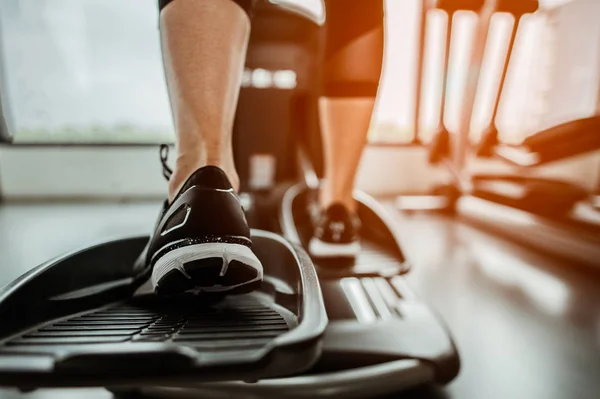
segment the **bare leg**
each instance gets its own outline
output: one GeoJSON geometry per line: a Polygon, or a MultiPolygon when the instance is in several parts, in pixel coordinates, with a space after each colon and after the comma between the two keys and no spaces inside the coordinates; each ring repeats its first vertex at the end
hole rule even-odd
{"type": "Polygon", "coordinates": [[[349,98],[337,99],[321,98],[319,104],[321,126],[323,134],[325,153],[325,180],[321,190],[320,202],[323,208],[327,208],[331,205],[337,203],[343,204],[348,210],[355,211],[356,205],[352,195],[355,178],[365,144],[375,100],[371,98],[349,98]]]}
{"type": "MultiPolygon", "coordinates": [[[[325,181],[322,187],[320,201],[322,206],[326,208],[335,203],[340,203],[353,212],[357,208],[352,195],[355,178],[367,137],[375,102],[375,93],[371,96],[321,97],[319,104],[321,130],[323,135],[325,158],[325,181]]],[[[383,28],[379,27],[362,35],[336,54],[329,62],[330,73],[334,73],[336,80],[361,81],[369,81],[374,74],[378,77],[380,73],[383,41],[383,28]]]]}
{"type": "Polygon", "coordinates": [[[237,190],[239,179],[234,165],[231,136],[250,30],[250,21],[243,9],[230,0],[176,0],[162,10],[160,20],[163,57],[177,139],[177,157],[174,172],[169,182],[169,199],[172,200],[189,176],[200,167],[213,164],[224,170],[237,190]]]}
{"type": "Polygon", "coordinates": [[[197,292],[226,294],[245,293],[255,289],[262,279],[263,269],[260,261],[251,249],[252,236],[239,199],[232,191],[238,188],[239,183],[234,164],[231,138],[234,118],[249,36],[253,0],[159,0],[162,46],[165,71],[176,131],[177,155],[175,170],[171,175],[166,167],[163,172],[169,177],[169,202],[163,203],[153,234],[135,264],[135,269],[141,272],[151,271],[150,284],[158,295],[173,296],[188,292],[197,292]]]}

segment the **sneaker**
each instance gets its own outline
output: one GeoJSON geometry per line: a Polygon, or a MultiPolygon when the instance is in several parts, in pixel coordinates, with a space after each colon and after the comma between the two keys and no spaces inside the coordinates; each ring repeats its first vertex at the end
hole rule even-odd
{"type": "MultiPolygon", "coordinates": [[[[263,276],[263,269],[261,263],[252,250],[250,231],[241,203],[224,171],[215,166],[206,166],[198,170],[190,176],[172,202],[165,201],[152,236],[136,263],[136,267],[151,272],[151,284],[156,294],[169,296],[189,292],[247,293],[259,287],[263,276]]],[[[166,164],[166,151],[163,157],[163,173],[168,179],[172,173],[166,164]]]]}
{"type": "Polygon", "coordinates": [[[334,204],[324,211],[317,212],[313,212],[313,223],[316,227],[313,236],[309,242],[309,253],[316,258],[355,258],[361,250],[359,234],[360,222],[356,214],[351,214],[342,204],[334,204]]]}

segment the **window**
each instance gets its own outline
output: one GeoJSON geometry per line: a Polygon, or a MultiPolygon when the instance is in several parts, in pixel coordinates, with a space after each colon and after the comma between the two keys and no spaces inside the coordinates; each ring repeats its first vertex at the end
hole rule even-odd
{"type": "Polygon", "coordinates": [[[172,140],[171,120],[160,55],[157,7],[154,1],[145,0],[1,0],[0,5],[0,20],[5,82],[3,89],[5,110],[17,142],[162,142],[172,140]]]}
{"type": "MultiPolygon", "coordinates": [[[[1,0],[0,5],[0,33],[2,57],[2,88],[5,113],[17,142],[118,142],[145,143],[167,142],[173,139],[172,125],[160,54],[157,8],[153,0],[1,0]]],[[[411,143],[416,136],[413,127],[417,38],[421,0],[387,0],[387,40],[384,72],[370,140],[388,143],[411,143]]],[[[516,141],[537,128],[544,106],[540,94],[548,84],[547,73],[531,66],[546,63],[551,45],[539,45],[549,34],[549,26],[541,15],[525,18],[521,25],[498,119],[502,137],[508,141],[516,141]]],[[[435,10],[428,18],[429,34],[426,52],[426,65],[420,138],[427,142],[438,125],[441,94],[441,62],[444,50],[446,15],[435,10]]],[[[477,140],[480,132],[489,123],[512,18],[498,14],[494,19],[472,122],[473,140],[477,140]]],[[[475,25],[474,14],[461,14],[456,21],[448,86],[446,123],[451,130],[455,130],[466,77],[465,67],[475,25]]],[[[245,84],[290,89],[296,84],[292,70],[273,71],[256,69],[245,73],[245,84]]],[[[323,11],[320,0],[271,0],[305,6],[320,15],[323,11]]],[[[565,2],[561,0],[547,0],[542,4],[565,2]]]]}
{"type": "MultiPolygon", "coordinates": [[[[415,80],[416,68],[417,42],[414,38],[418,35],[421,1],[387,2],[387,35],[386,58],[378,111],[372,127],[371,140],[406,143],[414,139],[414,115],[416,84],[415,80]]],[[[543,16],[524,17],[520,25],[497,120],[502,137],[508,141],[519,141],[532,127],[531,116],[545,73],[540,73],[540,69],[532,70],[531,65],[547,55],[543,53],[548,47],[538,45],[546,34],[543,16]]],[[[424,55],[421,119],[419,123],[419,138],[425,142],[429,141],[439,125],[442,96],[443,59],[445,51],[447,15],[440,10],[431,10],[427,18],[427,36],[425,44],[424,55]]],[[[490,122],[510,33],[513,25],[513,18],[506,14],[496,14],[493,18],[486,48],[471,125],[472,141],[478,141],[481,132],[490,122]]],[[[457,130],[468,72],[469,57],[474,39],[477,17],[474,13],[460,12],[455,16],[451,42],[444,123],[452,133],[457,130]]]]}

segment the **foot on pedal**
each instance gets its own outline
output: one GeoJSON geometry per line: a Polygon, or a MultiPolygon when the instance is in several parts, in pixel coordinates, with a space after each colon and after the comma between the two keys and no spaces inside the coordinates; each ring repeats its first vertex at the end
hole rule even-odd
{"type": "Polygon", "coordinates": [[[309,242],[309,253],[315,258],[324,259],[355,258],[359,253],[361,248],[359,235],[360,221],[357,215],[350,212],[347,208],[340,204],[335,204],[324,210],[314,210],[310,213],[315,227],[313,236],[309,242]]]}
{"type": "Polygon", "coordinates": [[[153,234],[144,250],[136,262],[136,269],[151,271],[151,284],[157,294],[170,296],[188,292],[202,292],[234,294],[246,293],[258,288],[262,281],[263,271],[261,263],[251,249],[250,231],[240,201],[226,175],[222,170],[214,166],[205,166],[192,174],[171,203],[165,201],[153,234]]]}

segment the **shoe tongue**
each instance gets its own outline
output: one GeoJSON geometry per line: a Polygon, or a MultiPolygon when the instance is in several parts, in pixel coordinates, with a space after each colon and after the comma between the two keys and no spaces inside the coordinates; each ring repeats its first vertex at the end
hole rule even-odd
{"type": "Polygon", "coordinates": [[[233,188],[225,172],[216,166],[209,165],[201,168],[194,172],[188,179],[182,187],[178,195],[179,195],[187,190],[191,187],[196,186],[214,189],[229,190],[233,188]]]}

